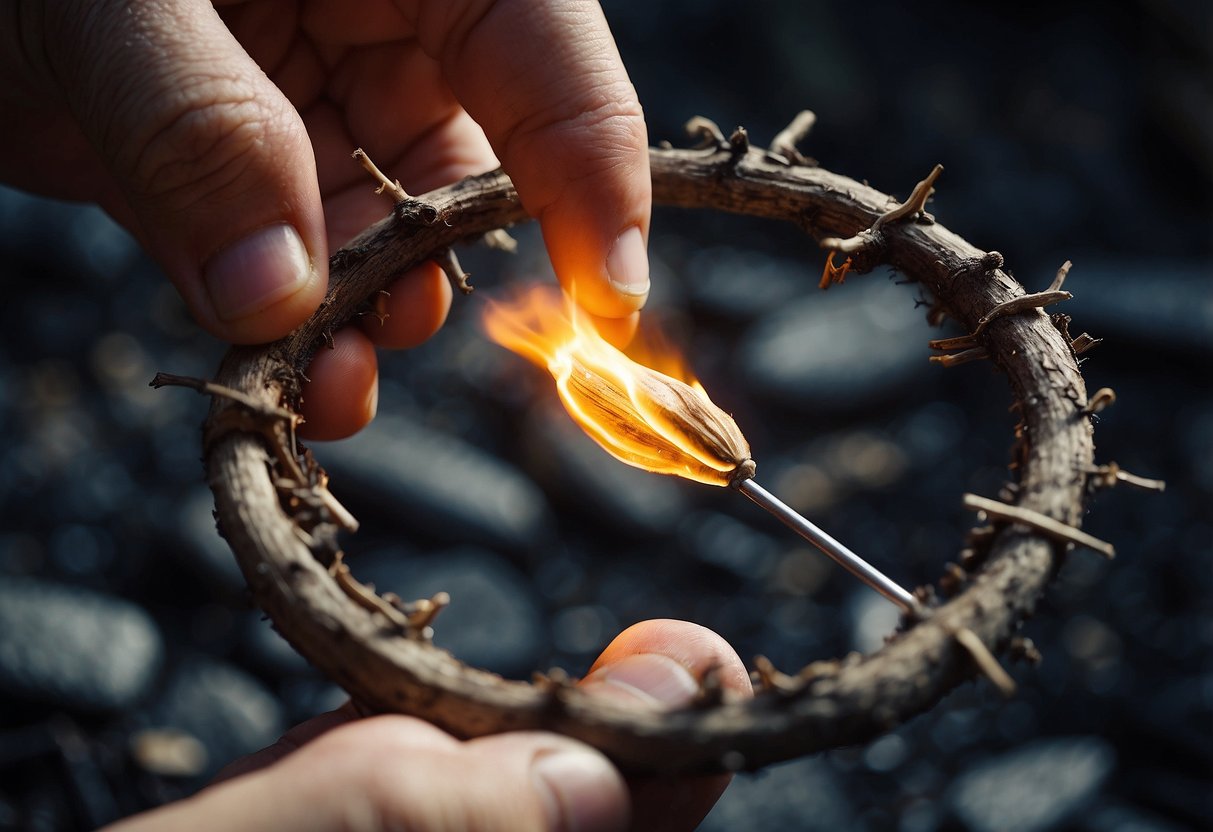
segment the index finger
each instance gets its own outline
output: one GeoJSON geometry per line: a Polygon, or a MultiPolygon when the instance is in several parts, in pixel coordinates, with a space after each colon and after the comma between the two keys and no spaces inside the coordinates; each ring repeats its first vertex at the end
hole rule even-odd
{"type": "Polygon", "coordinates": [[[651,186],[643,112],[598,3],[582,0],[456,0],[440,3],[399,0],[398,7],[414,23],[421,47],[441,62],[446,79],[460,102],[484,130],[529,213],[539,219],[553,265],[562,284],[588,312],[607,318],[624,318],[643,306],[649,291],[647,243],[651,206],[651,186]]]}

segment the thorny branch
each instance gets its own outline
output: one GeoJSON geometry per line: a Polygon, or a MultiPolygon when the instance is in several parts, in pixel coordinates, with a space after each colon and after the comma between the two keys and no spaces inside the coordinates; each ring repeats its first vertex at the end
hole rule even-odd
{"type": "Polygon", "coordinates": [[[781,673],[763,658],[754,662],[759,693],[744,703],[713,692],[711,674],[704,678],[704,694],[691,708],[665,713],[639,712],[586,696],[557,671],[537,685],[513,682],[467,666],[428,642],[431,620],[445,598],[407,605],[356,582],[340,559],[335,530],[346,522],[324,498],[328,478],[294,440],[302,373],[326,334],[362,311],[400,272],[527,218],[509,180],[500,171],[469,178],[415,200],[362,156],[360,160],[396,201],[392,213],[332,256],[330,290],[320,311],[291,335],[270,346],[229,350],[214,382],[189,382],[213,397],[205,453],[219,521],[257,601],[298,651],[371,710],[408,712],[465,738],[515,729],[552,729],[589,742],[629,771],[695,772],[752,768],[820,750],[864,741],[933,706],[978,668],[1004,690],[1010,687],[993,654],[1014,644],[1015,630],[1032,611],[1070,542],[1110,551],[1110,547],[1078,530],[1091,487],[1143,479],[1095,464],[1087,397],[1075,356],[1081,347],[1046,315],[1019,314],[1052,302],[1061,285],[1031,296],[1003,269],[1002,255],[977,249],[924,214],[939,166],[900,204],[868,186],[799,160],[797,148],[813,121],[802,113],[769,150],[754,149],[741,129],[728,138],[707,119],[693,119],[687,129],[702,140],[696,150],[651,150],[655,202],[787,220],[821,240],[822,247],[851,255],[841,273],[887,263],[934,295],[933,318],[947,314],[969,329],[968,358],[986,357],[1005,374],[1023,417],[1017,483],[1006,490],[1013,504],[965,497],[992,522],[973,531],[959,562],[946,568],[947,602],[939,603],[931,586],[915,594],[932,608],[871,655],[815,662],[794,675],[781,673]]]}

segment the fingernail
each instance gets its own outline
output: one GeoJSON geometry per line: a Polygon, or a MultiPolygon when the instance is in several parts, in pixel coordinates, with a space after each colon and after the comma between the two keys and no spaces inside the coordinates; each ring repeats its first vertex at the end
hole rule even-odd
{"type": "Polygon", "coordinates": [[[650,290],[649,265],[644,240],[638,227],[631,227],[618,236],[607,257],[606,266],[611,285],[619,292],[632,298],[646,296],[650,290]]]}
{"type": "Polygon", "coordinates": [[[698,683],[687,668],[668,656],[651,653],[642,653],[629,656],[615,663],[601,668],[585,678],[580,686],[591,691],[596,695],[607,695],[618,699],[667,708],[685,704],[693,700],[699,689],[698,683]]]}
{"type": "Polygon", "coordinates": [[[312,274],[310,259],[298,232],[289,224],[276,224],[260,229],[213,255],[203,270],[203,279],[216,315],[221,321],[233,321],[266,309],[298,291],[306,285],[312,274]]]}
{"type": "Polygon", "coordinates": [[[532,764],[532,774],[541,792],[546,798],[549,823],[547,828],[556,832],[595,832],[621,829],[626,822],[627,804],[622,798],[624,792],[620,782],[620,776],[603,755],[587,750],[552,750],[539,755],[532,764]]]}

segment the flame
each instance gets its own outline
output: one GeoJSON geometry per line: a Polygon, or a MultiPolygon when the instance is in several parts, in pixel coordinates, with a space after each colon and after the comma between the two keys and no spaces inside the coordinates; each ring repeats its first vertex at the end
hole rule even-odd
{"type": "Polygon", "coordinates": [[[676,475],[707,484],[725,485],[754,471],[747,443],[731,417],[714,404],[675,351],[655,344],[644,361],[662,367],[660,371],[636,362],[602,338],[587,315],[566,296],[551,288],[536,285],[511,302],[490,301],[483,320],[489,338],[551,372],[559,395],[567,412],[586,433],[614,457],[630,465],[653,472],[676,475]]]}

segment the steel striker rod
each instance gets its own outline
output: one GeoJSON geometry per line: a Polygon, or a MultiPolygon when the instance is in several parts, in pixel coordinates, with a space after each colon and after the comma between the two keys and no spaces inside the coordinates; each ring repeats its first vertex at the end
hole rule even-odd
{"type": "Polygon", "coordinates": [[[920,617],[923,611],[921,606],[914,596],[811,522],[798,513],[750,478],[738,482],[733,486],[752,501],[772,514],[794,531],[812,543],[828,556],[859,579],[910,614],[920,617]]]}

